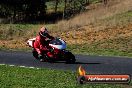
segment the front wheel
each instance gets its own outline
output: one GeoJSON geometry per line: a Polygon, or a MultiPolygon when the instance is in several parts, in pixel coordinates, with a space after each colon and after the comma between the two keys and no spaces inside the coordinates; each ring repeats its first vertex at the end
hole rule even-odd
{"type": "Polygon", "coordinates": [[[46,62],[47,61],[47,57],[44,55],[40,57],[38,56],[38,52],[34,49],[32,52],[34,57],[41,62],[46,62]]]}
{"type": "Polygon", "coordinates": [[[74,55],[70,52],[67,52],[66,55],[66,63],[71,64],[75,63],[76,60],[74,55]]]}

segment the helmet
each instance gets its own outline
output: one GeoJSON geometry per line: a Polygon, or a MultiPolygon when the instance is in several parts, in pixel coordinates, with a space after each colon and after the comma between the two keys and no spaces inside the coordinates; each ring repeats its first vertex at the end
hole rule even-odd
{"type": "Polygon", "coordinates": [[[47,37],[48,33],[47,29],[44,27],[43,26],[40,30],[39,35],[43,37],[47,37]]]}

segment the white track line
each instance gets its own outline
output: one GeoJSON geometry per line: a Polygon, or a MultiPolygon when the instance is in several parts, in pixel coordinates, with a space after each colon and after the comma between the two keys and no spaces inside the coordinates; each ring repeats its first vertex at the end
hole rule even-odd
{"type": "Polygon", "coordinates": [[[36,67],[30,67],[28,68],[33,68],[34,69],[36,67]]]}
{"type": "MultiPolygon", "coordinates": [[[[16,67],[26,68],[37,69],[41,69],[36,67],[31,67],[23,66],[18,66],[16,67]]],[[[10,65],[4,64],[0,64],[0,66],[6,65],[12,67],[16,65],[10,65]]]]}
{"type": "Polygon", "coordinates": [[[0,64],[1,65],[7,65],[5,64],[0,64]]]}
{"type": "Polygon", "coordinates": [[[12,67],[16,65],[8,65],[12,67]]]}
{"type": "Polygon", "coordinates": [[[24,68],[27,66],[18,66],[24,68]]]}

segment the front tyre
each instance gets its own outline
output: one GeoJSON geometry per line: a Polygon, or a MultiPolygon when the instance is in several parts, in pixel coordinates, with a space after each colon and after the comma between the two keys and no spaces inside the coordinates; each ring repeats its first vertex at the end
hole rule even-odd
{"type": "Polygon", "coordinates": [[[67,52],[66,55],[66,63],[71,64],[75,63],[76,60],[74,55],[70,52],[67,52]]]}

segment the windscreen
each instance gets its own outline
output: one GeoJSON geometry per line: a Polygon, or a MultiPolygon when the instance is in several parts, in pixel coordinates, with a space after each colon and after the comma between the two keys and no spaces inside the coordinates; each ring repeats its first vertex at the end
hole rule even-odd
{"type": "Polygon", "coordinates": [[[55,39],[51,41],[50,44],[57,45],[62,45],[62,43],[59,39],[55,39]]]}

